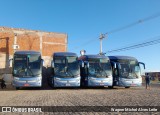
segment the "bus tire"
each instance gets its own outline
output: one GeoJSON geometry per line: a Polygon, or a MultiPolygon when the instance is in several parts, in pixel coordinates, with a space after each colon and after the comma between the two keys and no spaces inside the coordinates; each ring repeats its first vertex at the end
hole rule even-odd
{"type": "Polygon", "coordinates": [[[109,89],[113,89],[113,86],[108,86],[109,89]]]}
{"type": "Polygon", "coordinates": [[[83,88],[84,86],[84,84],[81,80],[80,85],[80,87],[83,88]]]}
{"type": "Polygon", "coordinates": [[[16,90],[19,90],[20,88],[21,87],[16,87],[16,90]]]}
{"type": "Polygon", "coordinates": [[[52,89],[56,89],[55,88],[54,84],[50,84],[50,86],[52,89]]]}
{"type": "Polygon", "coordinates": [[[130,88],[129,85],[128,87],[124,87],[126,88],[130,88]]]}

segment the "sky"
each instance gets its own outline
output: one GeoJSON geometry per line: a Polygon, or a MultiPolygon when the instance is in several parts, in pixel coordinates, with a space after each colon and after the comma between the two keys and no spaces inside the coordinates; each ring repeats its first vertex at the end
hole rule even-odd
{"type": "MultiPolygon", "coordinates": [[[[0,26],[4,26],[8,27],[29,29],[33,30],[37,30],[53,32],[64,33],[68,34],[68,51],[77,53],[79,55],[81,49],[86,50],[86,54],[98,54],[100,50],[100,46],[99,37],[101,33],[103,34],[118,28],[123,27],[127,25],[150,16],[160,13],[160,0],[13,0],[0,0],[0,26]],[[88,41],[93,41],[89,44],[88,41]]],[[[109,34],[107,36],[103,41],[103,52],[119,48],[138,43],[143,42],[150,39],[150,40],[157,36],[160,36],[160,16],[153,19],[136,25],[130,28],[124,29],[124,30],[109,34]]],[[[110,53],[106,53],[107,56],[114,55],[119,55],[132,56],[137,58],[139,62],[144,62],[146,65],[146,71],[160,71],[160,44],[150,46],[121,52],[110,53]]]]}

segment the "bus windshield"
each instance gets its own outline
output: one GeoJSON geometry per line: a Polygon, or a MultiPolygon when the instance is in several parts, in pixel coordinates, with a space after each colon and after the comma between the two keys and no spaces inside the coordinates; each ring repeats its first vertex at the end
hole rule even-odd
{"type": "Polygon", "coordinates": [[[30,55],[14,55],[14,63],[13,72],[15,76],[20,77],[32,76],[33,78],[33,76],[41,74],[41,56],[38,54],[34,54],[30,55]]]}
{"type": "Polygon", "coordinates": [[[55,74],[56,75],[60,77],[64,77],[62,78],[66,77],[69,78],[67,77],[71,78],[69,77],[75,77],[79,75],[80,70],[79,65],[77,59],[77,57],[67,56],[69,57],[55,57],[54,60],[55,66],[54,70],[55,74]]]}
{"type": "Polygon", "coordinates": [[[120,60],[118,61],[119,65],[119,73],[122,78],[135,79],[140,77],[140,68],[138,62],[135,60],[120,60]]]}
{"type": "Polygon", "coordinates": [[[95,59],[88,59],[89,61],[89,75],[96,77],[103,78],[107,77],[111,75],[111,70],[112,72],[111,68],[111,65],[108,59],[102,58],[104,59],[100,59],[99,58],[95,59]]]}

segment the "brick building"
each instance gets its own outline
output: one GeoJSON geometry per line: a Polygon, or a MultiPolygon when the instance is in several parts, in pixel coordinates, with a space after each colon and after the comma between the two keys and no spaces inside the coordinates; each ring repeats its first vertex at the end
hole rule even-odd
{"type": "Polygon", "coordinates": [[[21,29],[4,27],[0,27],[0,73],[7,73],[8,71],[8,66],[7,61],[13,56],[14,52],[13,45],[15,44],[19,46],[20,47],[16,50],[31,50],[40,51],[42,54],[44,61],[45,59],[45,64],[46,66],[50,65],[50,58],[54,51],[55,52],[63,52],[67,51],[67,34],[50,32],[37,31],[31,30],[21,29]]]}

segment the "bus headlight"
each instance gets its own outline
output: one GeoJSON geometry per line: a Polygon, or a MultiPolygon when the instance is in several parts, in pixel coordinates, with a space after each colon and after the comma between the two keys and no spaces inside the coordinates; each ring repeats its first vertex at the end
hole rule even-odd
{"type": "Polygon", "coordinates": [[[76,75],[74,75],[75,78],[80,77],[80,74],[76,75]]]}
{"type": "Polygon", "coordinates": [[[39,77],[38,76],[37,81],[41,81],[41,77],[39,77]]]}
{"type": "Polygon", "coordinates": [[[19,78],[18,77],[14,77],[14,81],[19,81],[19,78]]]}
{"type": "Polygon", "coordinates": [[[91,80],[95,80],[95,78],[91,77],[88,78],[91,80]]]}
{"type": "Polygon", "coordinates": [[[112,78],[111,74],[110,76],[109,74],[108,78],[112,78]]]}
{"type": "Polygon", "coordinates": [[[61,79],[56,77],[53,79],[59,81],[61,79]]]}
{"type": "Polygon", "coordinates": [[[77,79],[76,82],[79,82],[80,80],[81,79],[77,79]]]}

